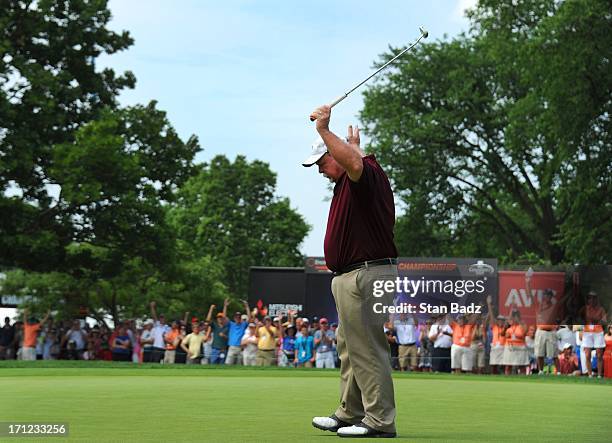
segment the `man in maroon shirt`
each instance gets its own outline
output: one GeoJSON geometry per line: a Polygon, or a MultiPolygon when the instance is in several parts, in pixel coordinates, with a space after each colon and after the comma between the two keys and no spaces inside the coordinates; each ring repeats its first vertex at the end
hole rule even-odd
{"type": "Polygon", "coordinates": [[[330,106],[321,106],[312,113],[311,119],[316,119],[316,128],[323,142],[314,145],[312,155],[302,164],[307,167],[316,164],[320,173],[335,183],[334,192],[328,218],[324,249],[327,266],[333,271],[332,289],[338,313],[337,348],[341,363],[341,404],[331,417],[315,417],[312,423],[316,428],[337,432],[340,437],[395,437],[395,404],[391,373],[389,345],[383,328],[386,316],[374,310],[375,304],[391,305],[394,293],[374,294],[374,285],[397,277],[396,257],[397,251],[393,241],[393,230],[395,219],[393,194],[387,177],[373,155],[366,156],[359,147],[359,130],[349,125],[347,141],[342,140],[329,130],[330,106]]]}

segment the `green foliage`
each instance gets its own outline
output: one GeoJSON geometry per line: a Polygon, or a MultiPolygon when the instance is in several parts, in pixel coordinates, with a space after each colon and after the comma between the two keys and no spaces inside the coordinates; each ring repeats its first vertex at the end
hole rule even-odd
{"type": "Polygon", "coordinates": [[[612,40],[609,2],[602,0],[500,2],[496,0],[482,0],[471,14],[472,31],[447,42],[440,41],[422,46],[367,90],[362,117],[372,141],[368,147],[386,167],[407,212],[398,221],[397,239],[400,255],[486,255],[513,260],[529,252],[553,263],[568,261],[586,263],[609,262],[612,239],[612,148],[610,115],[612,110],[612,40]]]}
{"type": "Polygon", "coordinates": [[[303,262],[299,247],[309,228],[301,216],[291,208],[288,200],[275,197],[276,177],[267,164],[257,160],[250,163],[242,156],[238,156],[233,163],[223,156],[217,156],[208,164],[202,165],[198,173],[182,187],[170,213],[171,224],[178,235],[180,248],[186,256],[199,260],[203,257],[209,257],[223,268],[223,281],[232,297],[246,297],[249,266],[299,266],[303,262]]]}

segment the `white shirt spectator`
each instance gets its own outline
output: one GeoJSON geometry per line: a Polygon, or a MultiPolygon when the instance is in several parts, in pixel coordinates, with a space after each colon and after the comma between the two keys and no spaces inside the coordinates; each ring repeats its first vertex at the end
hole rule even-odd
{"type": "Polygon", "coordinates": [[[154,339],[153,347],[164,349],[165,345],[164,336],[170,328],[168,325],[164,324],[163,325],[158,321],[156,321],[152,330],[152,334],[154,339]]]}
{"type": "Polygon", "coordinates": [[[572,344],[572,350],[576,346],[575,335],[573,331],[567,327],[562,327],[556,332],[558,343],[558,347],[559,351],[563,351],[563,348],[566,343],[572,344]]]}
{"type": "Polygon", "coordinates": [[[399,319],[394,321],[394,328],[395,328],[398,341],[398,344],[403,345],[411,345],[416,343],[418,337],[417,328],[412,317],[404,320],[399,319]]]}
{"type": "Polygon", "coordinates": [[[245,353],[246,352],[250,354],[253,353],[257,353],[258,345],[258,339],[255,333],[251,334],[251,331],[247,327],[243,336],[241,341],[242,341],[246,340],[247,344],[244,348],[243,347],[245,353]]]}
{"type": "Polygon", "coordinates": [[[446,334],[441,334],[436,338],[439,330],[452,334],[452,328],[447,324],[434,324],[430,329],[430,334],[429,336],[432,341],[434,341],[434,348],[450,348],[452,344],[452,337],[446,334]]]}
{"type": "MultiPolygon", "coordinates": [[[[141,341],[146,341],[152,338],[153,337],[152,330],[144,329],[142,332],[140,337],[141,341]]],[[[143,348],[150,348],[154,345],[150,343],[147,343],[143,345],[143,348]]]]}
{"type": "Polygon", "coordinates": [[[87,337],[85,332],[81,329],[76,330],[71,328],[66,334],[66,339],[68,342],[73,341],[75,342],[75,349],[80,351],[85,349],[85,341],[87,337]]]}

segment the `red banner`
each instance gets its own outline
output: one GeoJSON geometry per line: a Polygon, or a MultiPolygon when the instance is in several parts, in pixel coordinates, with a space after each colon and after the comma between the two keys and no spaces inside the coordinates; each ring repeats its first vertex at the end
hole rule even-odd
{"type": "Polygon", "coordinates": [[[535,325],[536,321],[536,314],[534,301],[531,297],[536,296],[541,301],[544,294],[544,290],[549,288],[553,290],[554,294],[552,302],[557,304],[564,294],[565,284],[565,272],[534,272],[530,283],[532,294],[527,294],[525,279],[525,271],[499,271],[499,313],[505,316],[509,316],[514,306],[520,311],[521,317],[527,325],[535,325]]]}

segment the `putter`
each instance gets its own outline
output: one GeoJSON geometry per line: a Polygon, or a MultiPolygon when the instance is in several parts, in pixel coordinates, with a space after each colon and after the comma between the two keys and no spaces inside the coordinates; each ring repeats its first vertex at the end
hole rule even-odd
{"type": "MultiPolygon", "coordinates": [[[[419,27],[421,34],[415,42],[402,51],[396,55],[377,70],[362,81],[346,92],[342,95],[337,98],[332,102],[328,105],[332,108],[346,98],[350,94],[370,79],[389,65],[408,51],[414,47],[424,38],[428,38],[428,32],[423,27],[419,27]]],[[[311,118],[310,120],[313,121],[317,119],[311,118]]]]}

